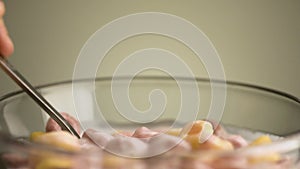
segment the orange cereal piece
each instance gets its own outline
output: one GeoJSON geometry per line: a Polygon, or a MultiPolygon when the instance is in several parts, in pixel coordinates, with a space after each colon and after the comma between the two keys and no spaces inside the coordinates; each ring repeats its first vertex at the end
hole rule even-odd
{"type": "MultiPolygon", "coordinates": [[[[203,146],[201,146],[201,145],[207,142],[213,134],[214,133],[213,126],[210,122],[201,120],[197,120],[199,121],[196,121],[189,123],[185,126],[183,128],[181,131],[179,136],[182,138],[183,138],[190,143],[193,149],[197,149],[203,146]]],[[[218,139],[220,139],[219,137],[218,139]]],[[[225,140],[224,141],[225,143],[225,140]]]]}
{"type": "Polygon", "coordinates": [[[189,135],[198,134],[202,131],[205,125],[209,125],[210,123],[206,121],[198,120],[199,121],[194,121],[193,123],[188,125],[189,129],[190,128],[187,134],[189,135]]]}

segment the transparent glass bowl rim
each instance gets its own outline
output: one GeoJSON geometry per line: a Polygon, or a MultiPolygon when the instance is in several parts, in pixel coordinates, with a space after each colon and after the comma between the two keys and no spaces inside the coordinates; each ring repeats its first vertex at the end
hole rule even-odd
{"type": "MultiPolygon", "coordinates": [[[[300,134],[296,134],[290,137],[281,139],[271,144],[262,145],[258,146],[247,147],[230,151],[219,152],[210,151],[211,153],[215,153],[223,155],[232,155],[236,154],[248,156],[252,156],[258,153],[261,154],[265,154],[274,152],[283,153],[287,153],[296,149],[300,149],[300,134]]],[[[187,81],[192,81],[196,80],[197,83],[207,83],[222,84],[226,84],[226,86],[235,86],[259,91],[277,95],[286,99],[290,101],[300,105],[300,99],[288,93],[275,89],[258,85],[235,81],[214,79],[195,77],[197,78],[177,77],[176,76],[176,80],[187,81]]],[[[45,88],[50,87],[75,83],[88,82],[92,81],[99,82],[103,81],[120,80],[133,79],[129,76],[120,76],[116,77],[106,76],[104,77],[90,78],[82,79],[68,80],[50,83],[42,85],[35,86],[36,89],[41,89],[45,88]]],[[[29,146],[25,144],[20,144],[14,141],[9,141],[8,144],[16,145],[21,150],[25,151],[31,148],[41,148],[49,151],[53,147],[49,147],[42,145],[36,145],[32,144],[28,147],[22,147],[24,146],[29,146]]],[[[165,81],[174,80],[174,77],[164,76],[137,76],[133,78],[136,80],[160,80],[165,81]]],[[[25,92],[21,90],[16,91],[0,96],[0,102],[5,100],[19,95],[25,93],[25,92]]],[[[72,154],[74,153],[60,151],[54,148],[53,151],[60,153],[72,154]]],[[[86,154],[86,152],[80,152],[81,155],[86,154]]],[[[185,155],[190,156],[191,154],[184,154],[185,155]]],[[[8,139],[3,139],[4,141],[8,139]]],[[[192,153],[192,157],[194,154],[192,153]]],[[[182,154],[178,154],[181,156],[182,154]]]]}
{"type": "MultiPolygon", "coordinates": [[[[227,80],[226,81],[217,79],[202,78],[176,77],[176,80],[186,81],[190,81],[195,80],[198,82],[207,83],[221,84],[225,84],[228,86],[237,86],[251,89],[265,92],[274,94],[295,102],[299,104],[300,104],[300,98],[286,92],[271,88],[263,86],[247,83],[235,81],[227,80]]],[[[49,87],[67,84],[84,82],[95,81],[103,81],[120,80],[124,80],[133,78],[130,76],[117,76],[119,77],[104,76],[106,77],[88,78],[82,79],[68,80],[56,82],[35,86],[36,89],[41,89],[49,87]]],[[[162,80],[166,81],[175,79],[175,77],[163,76],[136,76],[138,77],[134,77],[134,79],[139,80],[162,80]]],[[[25,92],[22,90],[18,90],[2,95],[4,96],[0,96],[0,102],[9,98],[25,92]]]]}

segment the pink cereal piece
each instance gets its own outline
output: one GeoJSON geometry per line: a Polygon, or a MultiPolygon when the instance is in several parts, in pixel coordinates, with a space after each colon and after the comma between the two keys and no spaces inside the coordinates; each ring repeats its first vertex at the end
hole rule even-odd
{"type": "Polygon", "coordinates": [[[88,138],[83,138],[79,139],[79,141],[80,147],[82,151],[101,151],[102,149],[92,141],[88,138]]]}
{"type": "Polygon", "coordinates": [[[149,129],[146,127],[141,127],[137,129],[136,129],[132,136],[132,137],[141,138],[149,138],[155,136],[159,134],[160,133],[149,129]]]}
{"type": "Polygon", "coordinates": [[[293,166],[293,160],[289,158],[283,158],[277,162],[261,163],[255,164],[251,166],[251,169],[263,169],[261,168],[266,169],[288,169],[293,168],[297,169],[300,168],[299,164],[295,166],[293,166]]]}
{"type": "Polygon", "coordinates": [[[160,134],[160,135],[150,138],[149,143],[149,151],[147,152],[147,156],[152,156],[162,154],[171,151],[171,152],[180,151],[178,152],[190,151],[191,149],[191,148],[190,144],[178,137],[169,135],[167,134],[160,134]]]}
{"type": "Polygon", "coordinates": [[[225,138],[229,136],[229,135],[225,129],[220,125],[216,125],[218,126],[214,126],[214,133],[217,137],[218,136],[222,138],[225,138]]]}
{"type": "Polygon", "coordinates": [[[233,145],[235,149],[238,148],[239,148],[243,147],[248,146],[248,142],[241,136],[237,135],[233,135],[228,133],[227,132],[221,125],[217,125],[215,128],[214,133],[216,136],[220,136],[219,137],[228,141],[233,145]]]}
{"type": "Polygon", "coordinates": [[[231,142],[235,149],[238,148],[244,147],[248,146],[248,142],[242,137],[238,135],[230,135],[225,139],[230,142],[231,142]]]}
{"type": "MultiPolygon", "coordinates": [[[[163,156],[157,156],[149,158],[146,159],[145,162],[147,165],[147,169],[184,169],[182,168],[181,167],[181,159],[177,156],[165,156],[161,155],[163,156]]],[[[193,168],[188,168],[191,169],[195,169],[193,168]]]]}
{"type": "Polygon", "coordinates": [[[0,157],[8,168],[19,168],[21,169],[22,167],[26,168],[28,166],[29,162],[28,158],[25,156],[21,154],[13,153],[5,153],[0,156],[0,157]]]}
{"type": "Polygon", "coordinates": [[[182,161],[181,165],[181,169],[214,169],[212,168],[207,164],[200,160],[196,158],[183,158],[182,161]]]}
{"type": "MultiPolygon", "coordinates": [[[[281,157],[283,158],[276,163],[279,167],[286,168],[292,168],[293,164],[293,162],[292,158],[288,157],[281,157]]],[[[298,166],[299,167],[300,169],[300,166],[298,166]]],[[[295,168],[297,168],[296,166],[295,168]]]]}
{"type": "Polygon", "coordinates": [[[132,137],[133,133],[129,131],[117,131],[117,132],[113,134],[115,135],[121,135],[125,136],[132,137]]]}
{"type": "Polygon", "coordinates": [[[107,151],[117,155],[128,157],[133,157],[135,158],[144,156],[148,149],[148,145],[140,139],[139,138],[123,136],[121,135],[117,135],[119,136],[116,136],[111,140],[107,143],[104,149],[107,151]]]}
{"type": "MultiPolygon", "coordinates": [[[[253,169],[289,169],[290,167],[287,168],[287,167],[272,163],[260,163],[253,165],[250,167],[248,168],[253,169]]],[[[296,169],[298,167],[294,168],[296,169]]]]}
{"type": "Polygon", "coordinates": [[[227,156],[223,157],[220,157],[215,160],[211,163],[211,167],[215,169],[244,169],[249,168],[249,167],[248,163],[247,158],[239,156],[227,156]]]}
{"type": "MultiPolygon", "coordinates": [[[[81,127],[79,122],[73,117],[67,113],[63,112],[61,112],[61,114],[70,124],[77,132],[77,133],[81,133],[81,127]]],[[[46,128],[46,132],[56,131],[60,131],[62,130],[60,126],[51,118],[49,118],[48,122],[47,120],[46,128]]]]}
{"type": "Polygon", "coordinates": [[[112,135],[104,132],[99,131],[92,129],[87,129],[83,134],[82,138],[88,139],[90,142],[96,144],[96,145],[101,147],[105,147],[108,142],[114,138],[112,135]]]}
{"type": "MultiPolygon", "coordinates": [[[[83,149],[81,150],[85,153],[80,155],[75,155],[67,159],[68,160],[71,162],[72,162],[72,166],[70,168],[68,167],[63,169],[101,169],[102,169],[103,163],[103,151],[99,150],[100,149],[98,146],[97,148],[89,149],[83,149]],[[88,153],[85,152],[89,151],[88,152],[88,153]]],[[[63,168],[52,168],[51,166],[51,169],[62,169],[63,168]]],[[[47,169],[50,169],[50,168],[47,167],[47,169]]]]}

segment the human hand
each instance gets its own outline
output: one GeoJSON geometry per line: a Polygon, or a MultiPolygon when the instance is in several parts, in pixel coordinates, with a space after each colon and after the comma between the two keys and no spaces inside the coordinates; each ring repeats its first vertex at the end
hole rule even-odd
{"type": "Polygon", "coordinates": [[[14,46],[12,41],[9,36],[4,22],[3,17],[5,13],[5,7],[4,2],[0,0],[0,55],[6,57],[10,56],[13,52],[14,50],[14,46]]]}

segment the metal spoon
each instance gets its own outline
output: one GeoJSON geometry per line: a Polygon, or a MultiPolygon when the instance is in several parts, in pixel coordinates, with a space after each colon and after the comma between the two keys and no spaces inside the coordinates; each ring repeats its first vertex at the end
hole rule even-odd
{"type": "Polygon", "coordinates": [[[63,116],[42,96],[22,75],[9,63],[7,59],[6,59],[2,56],[0,56],[0,66],[9,77],[13,80],[31,97],[44,111],[48,113],[49,116],[57,122],[62,129],[67,131],[79,138],[80,138],[79,134],[76,131],[70,124],[69,122],[65,120],[63,116]]]}

